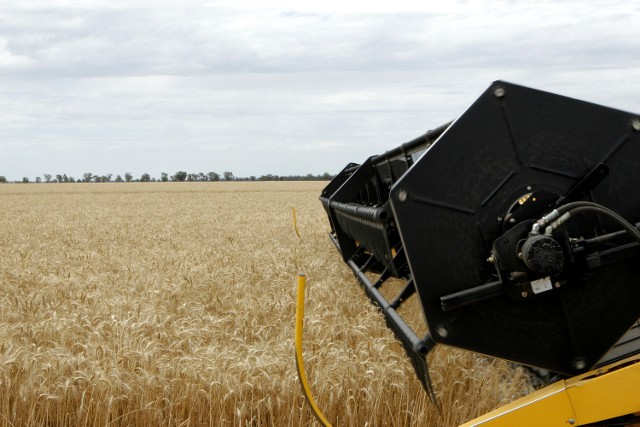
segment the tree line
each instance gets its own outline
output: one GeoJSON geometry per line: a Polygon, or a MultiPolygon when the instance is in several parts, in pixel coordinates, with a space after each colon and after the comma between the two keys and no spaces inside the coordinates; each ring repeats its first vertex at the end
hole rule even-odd
{"type": "MultiPolygon", "coordinates": [[[[81,178],[75,178],[66,174],[54,174],[45,173],[41,176],[37,176],[33,181],[28,177],[23,177],[21,181],[12,181],[16,183],[71,183],[82,182],[86,183],[123,182],[189,182],[242,181],[298,181],[331,180],[335,176],[326,172],[320,175],[306,174],[308,175],[278,175],[268,174],[259,176],[241,177],[235,177],[231,171],[226,171],[221,174],[214,172],[202,173],[189,173],[185,171],[178,171],[171,175],[165,172],[161,173],[159,178],[152,177],[149,173],[144,173],[136,179],[131,172],[127,172],[122,175],[115,175],[111,174],[101,175],[95,175],[90,172],[84,173],[81,178]]],[[[0,183],[6,183],[10,182],[4,176],[0,176],[0,183]]]]}

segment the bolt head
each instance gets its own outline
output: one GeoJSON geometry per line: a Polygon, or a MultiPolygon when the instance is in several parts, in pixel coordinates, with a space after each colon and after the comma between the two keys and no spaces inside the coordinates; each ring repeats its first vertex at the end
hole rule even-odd
{"type": "Polygon", "coordinates": [[[499,86],[495,88],[493,92],[494,96],[498,98],[501,98],[505,96],[505,90],[503,87],[499,86]]]}
{"type": "Polygon", "coordinates": [[[573,425],[576,423],[576,420],[572,418],[571,418],[569,419],[568,420],[568,424],[573,425]]]}
{"type": "Polygon", "coordinates": [[[398,200],[401,202],[405,202],[407,199],[407,192],[404,190],[400,190],[398,194],[398,200]]]}
{"type": "Polygon", "coordinates": [[[438,325],[436,329],[436,333],[441,337],[445,338],[448,336],[448,332],[446,328],[444,326],[440,325],[438,325]]]}
{"type": "Polygon", "coordinates": [[[636,131],[640,131],[640,118],[639,118],[635,117],[637,118],[632,119],[631,124],[632,128],[636,131]]]}
{"type": "Polygon", "coordinates": [[[523,291],[521,294],[522,297],[525,298],[528,296],[528,292],[527,291],[523,291]]]}
{"type": "Polygon", "coordinates": [[[584,359],[580,357],[578,357],[572,363],[574,368],[580,370],[586,368],[586,363],[584,359]]]}

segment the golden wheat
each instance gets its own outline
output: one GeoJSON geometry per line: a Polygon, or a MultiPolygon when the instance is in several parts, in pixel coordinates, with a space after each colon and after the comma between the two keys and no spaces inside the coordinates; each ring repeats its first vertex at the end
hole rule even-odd
{"type": "Polygon", "coordinates": [[[440,416],[426,398],[400,345],[394,340],[380,315],[369,303],[326,235],[329,227],[318,196],[325,183],[228,183],[76,184],[0,185],[0,426],[139,426],[154,425],[177,426],[304,426],[316,423],[300,392],[294,361],[295,276],[303,270],[308,278],[304,350],[307,373],[318,404],[335,426],[455,426],[529,391],[523,374],[502,362],[443,347],[430,356],[431,372],[444,413],[440,416]],[[295,236],[290,208],[296,208],[301,239],[295,236]]]}

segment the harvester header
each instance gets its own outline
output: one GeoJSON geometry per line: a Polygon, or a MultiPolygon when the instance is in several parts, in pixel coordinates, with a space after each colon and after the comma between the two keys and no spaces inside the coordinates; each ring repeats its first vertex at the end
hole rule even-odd
{"type": "Polygon", "coordinates": [[[419,378],[432,396],[425,356],[437,342],[543,369],[567,377],[640,353],[640,336],[637,325],[640,310],[640,115],[618,110],[497,80],[458,118],[381,155],[372,156],[360,164],[349,163],[323,191],[320,198],[330,221],[332,240],[371,300],[382,309],[388,324],[409,354],[419,378]],[[419,337],[396,310],[416,293],[429,333],[419,337]],[[404,279],[406,285],[393,300],[384,298],[380,290],[390,278],[404,279]]]}

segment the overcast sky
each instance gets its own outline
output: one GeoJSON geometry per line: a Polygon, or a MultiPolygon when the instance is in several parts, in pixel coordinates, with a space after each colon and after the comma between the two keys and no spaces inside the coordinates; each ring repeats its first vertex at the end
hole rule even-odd
{"type": "Polygon", "coordinates": [[[237,176],[337,173],[349,161],[361,162],[459,116],[495,80],[499,79],[640,113],[640,1],[446,1],[301,1],[283,0],[255,1],[85,0],[0,0],[0,174],[11,180],[61,173],[80,178],[84,172],[160,176],[160,172],[232,172],[237,176]]]}

